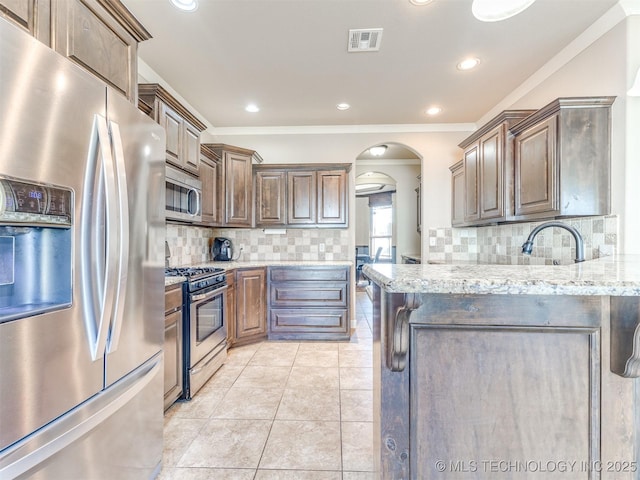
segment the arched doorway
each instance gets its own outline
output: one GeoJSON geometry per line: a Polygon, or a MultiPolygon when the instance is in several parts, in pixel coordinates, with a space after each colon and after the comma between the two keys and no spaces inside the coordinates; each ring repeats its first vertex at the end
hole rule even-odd
{"type": "Polygon", "coordinates": [[[377,246],[384,245],[384,253],[381,262],[400,263],[402,255],[410,254],[419,256],[421,251],[421,234],[419,227],[419,210],[418,206],[421,177],[421,168],[422,158],[416,151],[406,145],[395,142],[388,142],[373,145],[364,150],[356,157],[355,226],[356,246],[359,252],[374,254],[377,246]],[[374,231],[371,221],[373,209],[378,207],[382,208],[390,202],[393,223],[391,242],[387,249],[384,239],[377,240],[380,232],[374,231]]]}

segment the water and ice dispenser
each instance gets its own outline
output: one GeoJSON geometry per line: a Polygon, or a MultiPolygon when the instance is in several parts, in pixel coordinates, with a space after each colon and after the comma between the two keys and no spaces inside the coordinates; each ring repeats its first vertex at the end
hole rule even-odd
{"type": "Polygon", "coordinates": [[[72,303],[72,228],[73,192],[68,188],[39,183],[0,175],[0,323],[67,307],[72,303]]]}

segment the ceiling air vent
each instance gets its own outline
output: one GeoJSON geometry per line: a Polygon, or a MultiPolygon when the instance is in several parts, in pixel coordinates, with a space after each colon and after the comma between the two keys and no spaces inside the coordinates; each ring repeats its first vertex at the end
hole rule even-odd
{"type": "Polygon", "coordinates": [[[349,29],[349,37],[348,52],[360,52],[379,51],[383,30],[382,28],[371,28],[367,29],[349,29]]]}

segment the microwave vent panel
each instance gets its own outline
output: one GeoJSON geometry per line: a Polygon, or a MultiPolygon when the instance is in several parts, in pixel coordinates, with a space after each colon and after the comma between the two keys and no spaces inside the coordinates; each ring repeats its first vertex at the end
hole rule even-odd
{"type": "Polygon", "coordinates": [[[379,51],[383,32],[383,28],[370,28],[368,29],[349,29],[349,35],[348,52],[364,52],[379,51]]]}

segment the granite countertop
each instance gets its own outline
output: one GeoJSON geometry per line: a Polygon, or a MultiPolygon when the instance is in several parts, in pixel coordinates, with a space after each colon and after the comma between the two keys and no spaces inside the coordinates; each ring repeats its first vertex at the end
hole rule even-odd
{"type": "Polygon", "coordinates": [[[242,268],[253,268],[273,266],[352,266],[354,262],[350,261],[287,261],[271,260],[267,260],[263,261],[239,261],[217,262],[207,262],[193,266],[200,267],[218,267],[227,270],[242,268]]]}
{"type": "Polygon", "coordinates": [[[396,293],[441,293],[464,294],[503,294],[560,295],[589,295],[640,296],[640,255],[617,255],[570,265],[556,266],[526,265],[447,264],[423,264],[419,265],[401,264],[368,264],[364,266],[364,273],[387,292],[396,293]]]}
{"type": "Polygon", "coordinates": [[[165,276],[165,287],[166,287],[180,283],[184,282],[186,281],[186,277],[180,276],[165,276]]]}
{"type": "MultiPolygon", "coordinates": [[[[271,261],[240,261],[218,262],[207,262],[195,265],[188,265],[192,267],[215,267],[222,268],[226,270],[230,270],[242,268],[255,268],[271,266],[353,266],[353,261],[271,261]]],[[[165,287],[186,281],[186,278],[181,276],[165,276],[165,287]]]]}

